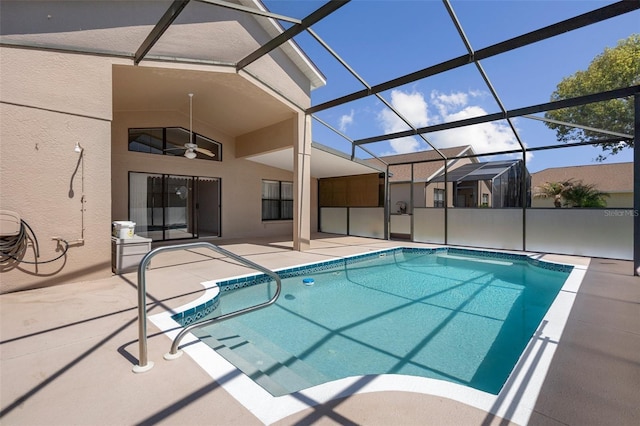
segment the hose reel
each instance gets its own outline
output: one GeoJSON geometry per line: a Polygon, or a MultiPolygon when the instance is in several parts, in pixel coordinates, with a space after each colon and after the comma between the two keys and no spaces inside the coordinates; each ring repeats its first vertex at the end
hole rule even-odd
{"type": "Polygon", "coordinates": [[[36,236],[32,229],[20,216],[17,212],[6,210],[0,210],[0,262],[4,263],[12,260],[16,262],[37,265],[43,263],[49,263],[57,260],[66,254],[69,248],[69,243],[65,240],[61,238],[55,238],[58,242],[63,244],[64,248],[59,256],[49,260],[43,261],[38,261],[39,255],[39,244],[36,236]],[[33,241],[35,252],[35,261],[27,261],[22,259],[27,248],[29,240],[33,241]]]}

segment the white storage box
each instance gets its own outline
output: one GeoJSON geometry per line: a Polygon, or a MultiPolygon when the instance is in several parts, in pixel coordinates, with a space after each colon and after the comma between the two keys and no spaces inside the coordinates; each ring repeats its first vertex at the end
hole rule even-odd
{"type": "Polygon", "coordinates": [[[123,239],[132,238],[134,237],[135,226],[135,222],[127,221],[114,221],[112,224],[112,237],[123,239]]]}
{"type": "Polygon", "coordinates": [[[118,274],[137,271],[138,266],[143,257],[151,250],[151,239],[135,235],[131,238],[124,238],[124,239],[112,237],[112,269],[114,273],[118,274]]]}

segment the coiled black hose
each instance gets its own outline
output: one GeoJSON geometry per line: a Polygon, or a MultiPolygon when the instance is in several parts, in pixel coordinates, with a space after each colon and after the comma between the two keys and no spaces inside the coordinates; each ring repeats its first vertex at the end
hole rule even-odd
{"type": "Polygon", "coordinates": [[[36,236],[32,229],[25,221],[21,219],[20,228],[18,234],[14,236],[4,237],[0,238],[0,262],[5,262],[12,259],[18,262],[37,265],[44,263],[50,263],[59,259],[65,255],[69,248],[69,244],[66,240],[58,239],[59,242],[63,243],[64,249],[60,255],[52,259],[43,261],[39,261],[39,244],[36,236]],[[32,262],[21,259],[27,248],[29,238],[34,241],[36,260],[32,262]]]}

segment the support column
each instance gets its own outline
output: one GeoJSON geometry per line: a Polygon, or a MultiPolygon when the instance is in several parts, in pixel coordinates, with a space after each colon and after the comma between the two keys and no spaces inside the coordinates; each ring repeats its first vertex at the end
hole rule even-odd
{"type": "Polygon", "coordinates": [[[449,184],[448,179],[448,160],[444,158],[444,241],[443,241],[445,245],[448,244],[448,208],[449,196],[453,196],[453,194],[449,194],[448,185],[449,184]]]}
{"type": "Polygon", "coordinates": [[[640,276],[640,93],[636,93],[634,96],[634,148],[634,190],[633,194],[634,200],[634,208],[633,212],[634,216],[633,247],[634,269],[633,274],[636,276],[640,276]]]}
{"type": "Polygon", "coordinates": [[[389,173],[389,165],[387,163],[384,178],[384,234],[386,240],[390,240],[390,208],[389,173]]]}
{"type": "Polygon", "coordinates": [[[311,116],[302,112],[298,114],[294,147],[294,168],[293,172],[294,188],[293,236],[293,249],[297,251],[304,251],[310,249],[311,233],[311,175],[310,171],[311,157],[311,116]]]}

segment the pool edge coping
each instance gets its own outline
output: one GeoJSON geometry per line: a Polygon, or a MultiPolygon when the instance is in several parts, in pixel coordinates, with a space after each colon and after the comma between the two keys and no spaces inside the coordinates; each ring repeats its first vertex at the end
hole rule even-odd
{"type": "MultiPolygon", "coordinates": [[[[267,425],[311,407],[355,394],[388,391],[405,391],[446,398],[474,407],[518,424],[526,424],[531,415],[554,354],[590,261],[585,265],[568,262],[559,262],[535,259],[540,253],[509,251],[479,250],[448,246],[422,248],[398,246],[332,259],[338,262],[353,258],[368,256],[404,248],[425,250],[450,249],[518,256],[551,264],[572,266],[571,272],[542,320],[541,324],[519,358],[498,395],[494,395],[462,385],[436,379],[402,375],[387,374],[349,377],[329,382],[276,398],[257,384],[215,351],[190,333],[185,336],[182,345],[185,352],[242,405],[267,425]]],[[[164,333],[173,340],[182,328],[172,317],[178,310],[196,305],[220,290],[217,283],[228,278],[202,282],[206,292],[195,300],[177,308],[148,317],[164,333]]],[[[233,277],[257,276],[261,274],[245,274],[233,277]]],[[[322,263],[310,262],[296,268],[322,263]]],[[[289,267],[274,270],[279,271],[293,269],[289,267]]]]}

